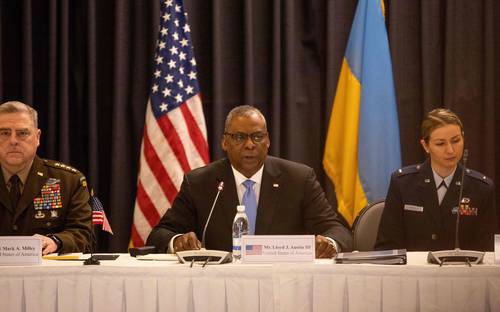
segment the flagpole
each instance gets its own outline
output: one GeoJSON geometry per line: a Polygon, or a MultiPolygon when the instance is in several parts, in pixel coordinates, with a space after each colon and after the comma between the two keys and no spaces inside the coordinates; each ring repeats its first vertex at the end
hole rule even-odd
{"type": "MultiPolygon", "coordinates": [[[[90,253],[90,257],[84,261],[84,265],[100,265],[100,261],[94,257],[93,251],[94,247],[94,244],[97,244],[97,241],[94,230],[95,229],[94,222],[92,222],[91,229],[91,234],[90,253]]],[[[93,189],[91,189],[91,201],[94,195],[93,189]]],[[[94,210],[93,206],[92,209],[93,210],[94,210]]]]}

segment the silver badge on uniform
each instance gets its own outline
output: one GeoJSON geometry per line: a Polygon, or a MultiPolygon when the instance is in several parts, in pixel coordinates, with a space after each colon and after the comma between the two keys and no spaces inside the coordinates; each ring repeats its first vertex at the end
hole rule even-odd
{"type": "Polygon", "coordinates": [[[45,213],[43,212],[41,211],[43,210],[38,210],[34,217],[37,219],[41,219],[45,217],[45,213]]]}

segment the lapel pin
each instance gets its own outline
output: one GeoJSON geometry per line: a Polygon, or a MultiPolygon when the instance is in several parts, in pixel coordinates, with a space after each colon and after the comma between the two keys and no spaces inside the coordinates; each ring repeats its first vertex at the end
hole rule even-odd
{"type": "Polygon", "coordinates": [[[275,183],[273,185],[274,188],[278,188],[279,186],[279,184],[275,183]]]}
{"type": "Polygon", "coordinates": [[[42,177],[43,177],[43,173],[41,172],[37,172],[38,175],[42,177]]]}
{"type": "Polygon", "coordinates": [[[423,181],[426,183],[430,183],[430,178],[429,180],[428,178],[423,181]]]}

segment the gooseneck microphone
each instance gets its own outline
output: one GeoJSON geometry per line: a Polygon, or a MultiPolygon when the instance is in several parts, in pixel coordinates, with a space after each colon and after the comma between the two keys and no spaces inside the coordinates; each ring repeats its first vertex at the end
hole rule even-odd
{"type": "Polygon", "coordinates": [[[222,181],[220,181],[217,188],[217,192],[214,200],[211,207],[207,220],[206,220],[202,236],[202,243],[201,241],[202,248],[205,248],[205,237],[207,228],[209,223],[211,219],[212,214],[214,210],[214,208],[218,200],[220,193],[223,191],[224,187],[224,182],[222,181]]]}
{"type": "Polygon", "coordinates": [[[216,204],[220,195],[224,188],[224,182],[219,177],[218,181],[217,192],[212,204],[209,214],[205,223],[202,235],[202,248],[198,250],[189,250],[176,252],[178,258],[181,263],[191,263],[191,267],[195,262],[202,262],[204,267],[207,264],[220,264],[232,261],[232,256],[230,252],[217,250],[209,250],[205,249],[205,239],[207,228],[209,223],[216,204]]]}
{"type": "Polygon", "coordinates": [[[439,264],[441,266],[444,264],[461,264],[465,263],[469,265],[482,263],[485,253],[481,251],[467,250],[461,250],[459,247],[459,235],[460,213],[460,208],[463,203],[464,178],[466,169],[466,164],[468,156],[468,151],[466,148],[463,153],[462,165],[463,165],[461,174],[458,204],[456,208],[455,235],[455,249],[451,250],[429,251],[427,259],[429,263],[439,264]]]}
{"type": "Polygon", "coordinates": [[[456,213],[455,236],[455,249],[459,249],[460,248],[459,237],[459,233],[460,213],[460,209],[462,204],[463,198],[464,178],[466,169],[466,165],[468,157],[468,150],[464,149],[462,161],[462,169],[461,176],[459,193],[457,210],[456,213]]]}

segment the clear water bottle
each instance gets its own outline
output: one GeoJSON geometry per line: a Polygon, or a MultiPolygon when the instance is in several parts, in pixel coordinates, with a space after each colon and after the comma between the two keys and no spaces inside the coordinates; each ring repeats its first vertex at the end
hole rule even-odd
{"type": "Polygon", "coordinates": [[[234,219],[232,229],[232,235],[233,249],[232,247],[233,262],[240,262],[242,253],[241,246],[241,239],[242,235],[247,235],[249,226],[248,223],[248,218],[245,212],[245,206],[241,205],[237,205],[237,212],[234,219]]]}

